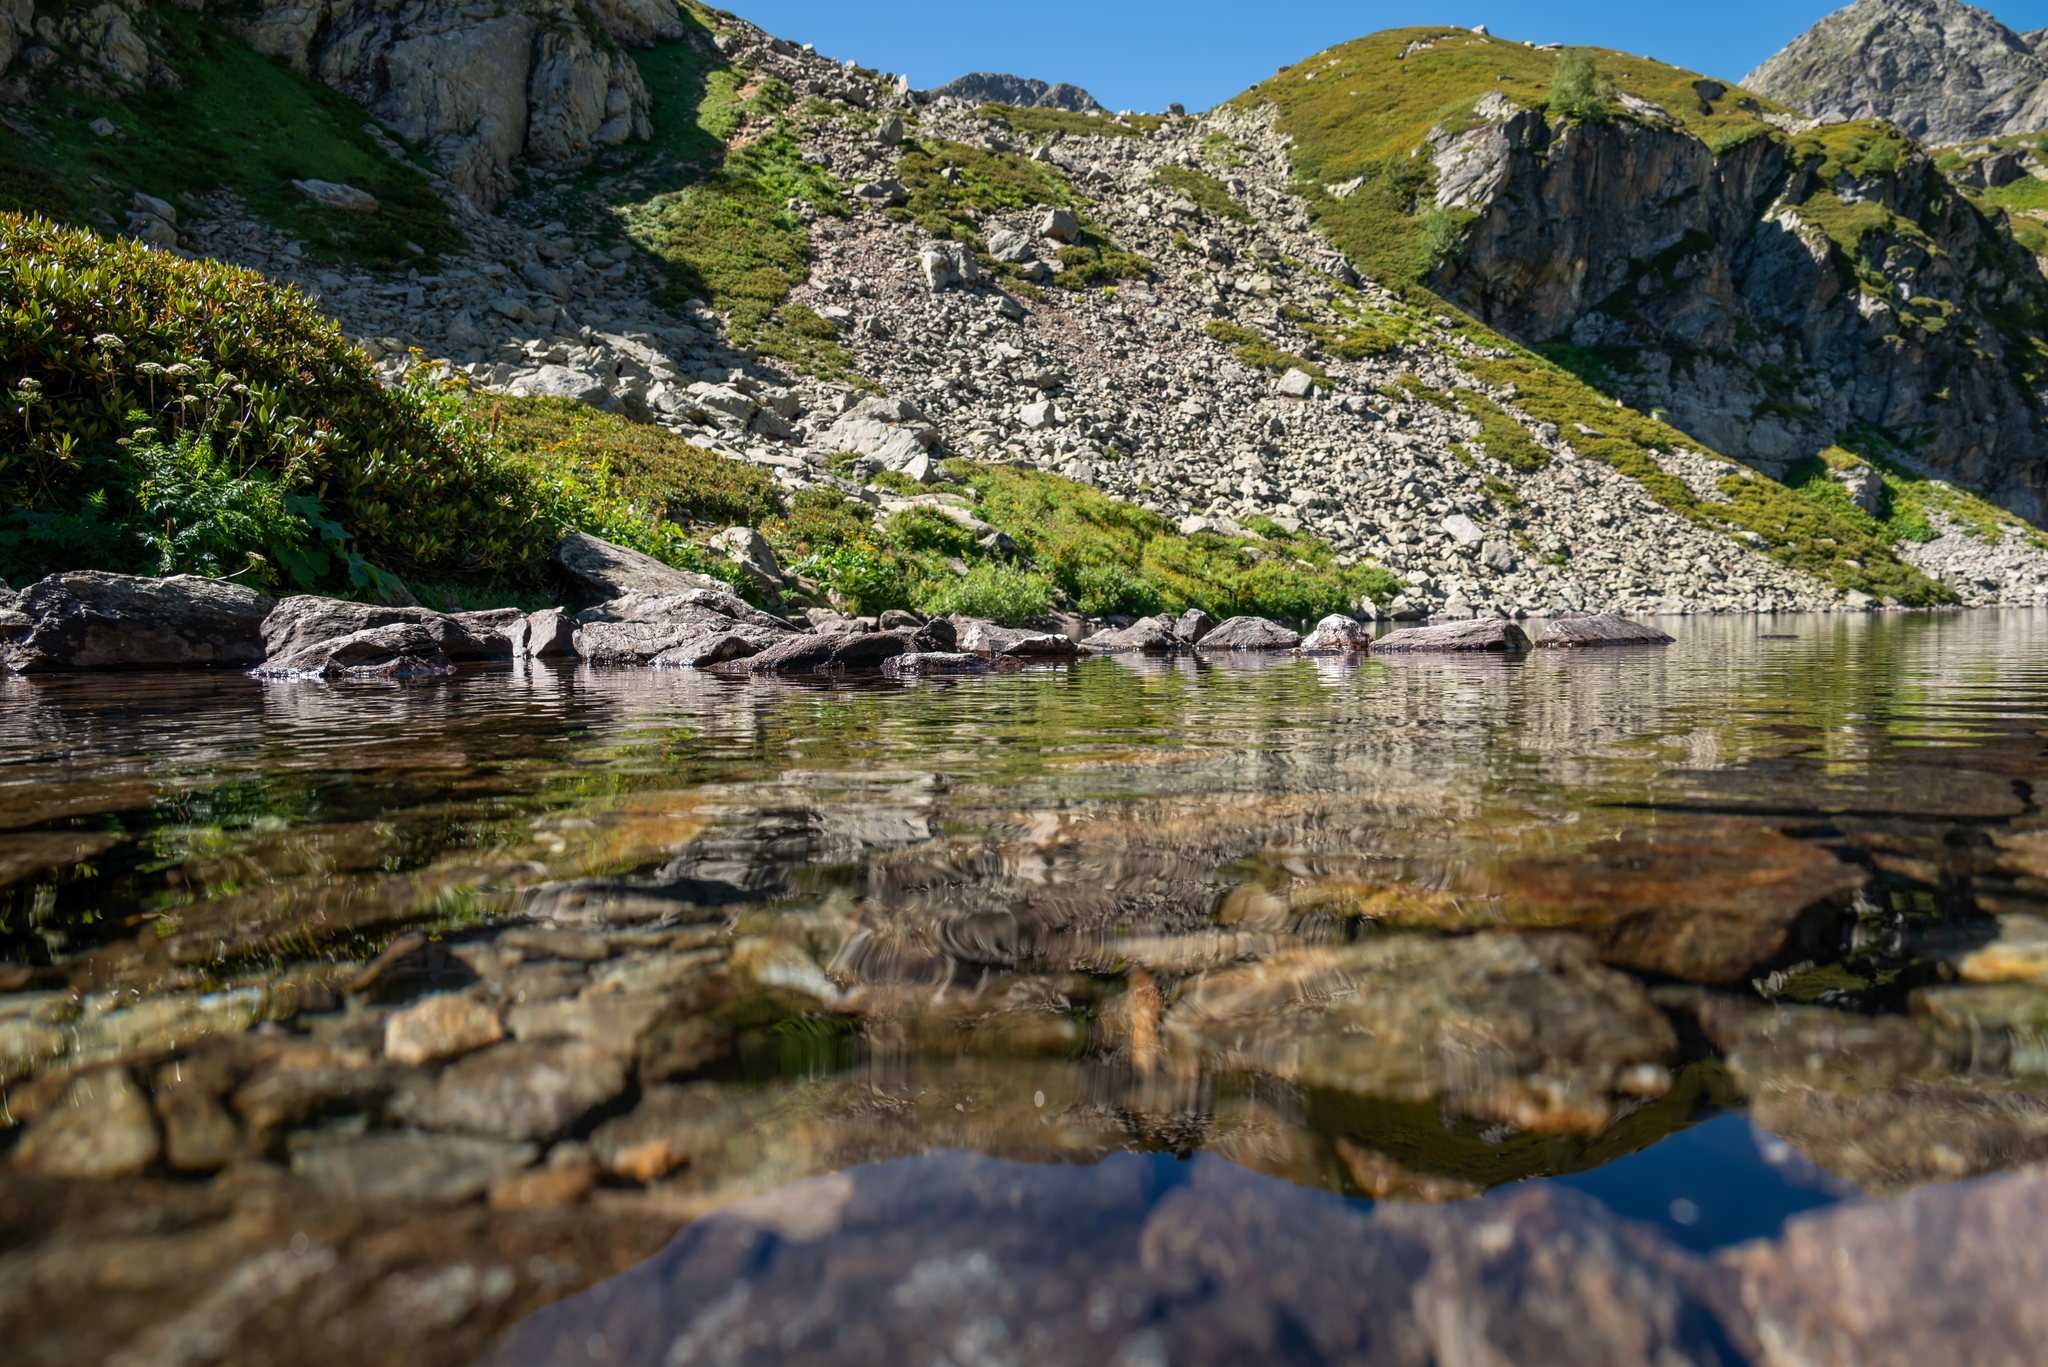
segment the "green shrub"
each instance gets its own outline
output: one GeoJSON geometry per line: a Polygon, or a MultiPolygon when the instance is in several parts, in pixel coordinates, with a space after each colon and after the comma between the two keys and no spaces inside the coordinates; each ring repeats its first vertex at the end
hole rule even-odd
{"type": "Polygon", "coordinates": [[[0,333],[13,387],[0,419],[16,436],[0,453],[0,504],[36,513],[73,514],[95,493],[115,494],[133,463],[118,443],[145,427],[168,444],[203,429],[218,461],[237,471],[282,476],[293,466],[364,549],[394,569],[475,573],[537,565],[547,546],[532,530],[544,513],[517,469],[467,430],[459,413],[422,390],[380,388],[368,359],[294,291],[277,289],[254,273],[207,261],[190,262],[125,241],[111,242],[37,218],[0,214],[0,333]]]}
{"type": "Polygon", "coordinates": [[[1575,47],[1563,54],[1557,63],[1551,84],[1549,101],[1552,112],[1570,119],[1586,121],[1603,121],[1612,117],[1614,93],[1613,84],[1598,72],[1592,51],[1575,47]]]}
{"type": "Polygon", "coordinates": [[[812,488],[800,491],[790,499],[788,512],[761,529],[784,564],[794,564],[816,553],[828,552],[850,542],[872,536],[872,508],[862,500],[845,497],[832,490],[812,488]]]}
{"type": "Polygon", "coordinates": [[[505,449],[530,461],[544,461],[565,469],[605,467],[623,495],[648,506],[662,509],[671,520],[726,526],[759,526],[785,513],[783,491],[766,469],[710,453],[659,427],[633,423],[564,398],[478,397],[471,401],[505,449]]]}
{"type": "Polygon", "coordinates": [[[910,579],[900,561],[865,538],[845,542],[828,551],[817,552],[799,561],[793,568],[798,575],[823,583],[843,597],[853,601],[862,613],[872,615],[894,608],[909,606],[910,579]]]}
{"type": "Polygon", "coordinates": [[[992,562],[974,567],[967,575],[928,580],[919,589],[915,603],[919,610],[935,615],[961,615],[987,619],[1003,625],[1019,625],[1045,613],[1051,605],[1056,587],[1047,575],[992,562]]]}
{"type": "Polygon", "coordinates": [[[1164,596],[1158,586],[1131,569],[1115,564],[1079,565],[1062,577],[1061,585],[1082,612],[1097,617],[1116,615],[1147,616],[1161,612],[1165,606],[1164,596]]]}
{"type": "Polygon", "coordinates": [[[977,553],[979,548],[973,533],[950,518],[929,507],[914,507],[897,513],[884,524],[881,535],[891,544],[910,552],[929,552],[941,555],[960,557],[977,553]]]}

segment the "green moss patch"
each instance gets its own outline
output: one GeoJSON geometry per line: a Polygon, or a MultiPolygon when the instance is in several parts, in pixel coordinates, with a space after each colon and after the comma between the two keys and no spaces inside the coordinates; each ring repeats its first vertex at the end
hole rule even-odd
{"type": "Polygon", "coordinates": [[[1040,137],[1052,135],[1134,137],[1154,130],[1166,122],[1163,115],[1094,115],[1054,109],[986,103],[977,110],[977,117],[1002,124],[1021,134],[1040,137]]]}
{"type": "Polygon", "coordinates": [[[1184,196],[1206,213],[1245,223],[1254,222],[1253,215],[1234,199],[1221,181],[1204,173],[1175,165],[1162,165],[1154,171],[1154,183],[1184,196]]]}

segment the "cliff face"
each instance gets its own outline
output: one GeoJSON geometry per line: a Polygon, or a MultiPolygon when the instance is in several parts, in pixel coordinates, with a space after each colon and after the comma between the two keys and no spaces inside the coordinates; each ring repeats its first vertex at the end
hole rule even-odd
{"type": "Polygon", "coordinates": [[[1530,345],[1549,345],[1635,407],[1667,409],[1676,427],[1777,477],[1848,430],[1874,431],[1917,460],[1984,491],[2029,519],[2048,509],[2048,439],[2035,427],[2045,381],[2034,337],[2048,313],[2048,289],[2034,260],[1955,190],[1912,143],[1865,124],[1818,128],[1790,138],[1753,137],[1721,152],[1687,133],[1631,121],[1567,124],[1496,104],[1494,118],[1433,146],[1439,204],[1478,214],[1432,282],[1449,300],[1530,345]]]}
{"type": "Polygon", "coordinates": [[[1744,78],[1743,86],[1810,115],[1847,119],[1884,118],[1932,146],[2048,128],[2048,65],[2033,49],[2041,31],[2020,36],[1982,10],[1950,0],[1861,0],[1827,15],[1744,78]]]}

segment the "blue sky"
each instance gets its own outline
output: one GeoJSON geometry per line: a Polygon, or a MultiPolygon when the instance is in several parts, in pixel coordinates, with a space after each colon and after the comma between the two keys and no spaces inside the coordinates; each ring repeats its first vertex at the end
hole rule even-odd
{"type": "MultiPolygon", "coordinates": [[[[1669,0],[1586,0],[1558,7],[1488,0],[1372,0],[1365,4],[1301,0],[1274,8],[1212,0],[1120,0],[1029,9],[946,0],[893,0],[878,6],[842,0],[768,0],[738,5],[722,2],[775,35],[816,45],[826,55],[909,75],[916,87],[929,87],[974,70],[997,71],[1084,86],[1108,107],[1160,110],[1174,100],[1196,110],[1229,98],[1257,79],[1324,47],[1383,28],[1422,24],[1484,24],[1503,37],[1609,47],[1691,68],[1733,82],[1837,4],[1829,0],[1719,0],[1711,5],[1673,3],[1669,0]]],[[[2048,26],[2048,0],[1992,7],[1992,14],[2017,31],[2048,26]]]]}

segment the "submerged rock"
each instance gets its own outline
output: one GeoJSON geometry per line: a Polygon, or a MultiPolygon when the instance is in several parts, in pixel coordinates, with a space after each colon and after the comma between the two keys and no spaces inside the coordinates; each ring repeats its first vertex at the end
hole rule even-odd
{"type": "Polygon", "coordinates": [[[1372,647],[1374,654],[1424,652],[1520,652],[1530,649],[1530,640],[1513,622],[1505,618],[1481,618],[1398,630],[1379,638],[1372,647]]]}
{"type": "Polygon", "coordinates": [[[247,587],[188,574],[160,579],[81,571],[53,574],[22,591],[14,607],[30,623],[0,650],[0,666],[17,673],[134,669],[143,670],[250,666],[265,659],[262,625],[275,601],[247,587]]]}
{"type": "Polygon", "coordinates": [[[1200,636],[1197,648],[1207,652],[1234,650],[1259,651],[1276,651],[1293,649],[1302,639],[1299,633],[1266,619],[1252,616],[1238,616],[1226,620],[1200,636]]]}
{"type": "Polygon", "coordinates": [[[310,1147],[292,1155],[292,1171],[321,1192],[350,1201],[417,1201],[453,1203],[476,1198],[501,1178],[532,1165],[539,1152],[533,1143],[400,1131],[310,1147]]]}
{"type": "Polygon", "coordinates": [[[126,1067],[89,1070],[73,1078],[59,1102],[28,1129],[12,1155],[18,1168],[46,1176],[68,1178],[108,1178],[139,1172],[156,1160],[162,1144],[149,1098],[126,1067]]]}
{"type": "Polygon", "coordinates": [[[1678,1042],[1668,1022],[1633,979],[1598,964],[1589,943],[1575,936],[1492,934],[1444,940],[1407,937],[1281,953],[1258,964],[1192,976],[1160,1026],[1161,1038],[1179,1067],[1212,1071],[1250,1069],[1310,1085],[1401,1101],[1439,1101],[1450,1110],[1534,1129],[1598,1131],[1613,1117],[1617,1095],[1662,1095],[1678,1042]]]}
{"type": "Polygon", "coordinates": [[[501,1040],[505,1031],[496,1011],[473,997],[452,993],[434,994],[388,1018],[384,1027],[385,1055],[402,1064],[420,1064],[473,1051],[501,1040]]]}
{"type": "Polygon", "coordinates": [[[2048,1098],[1999,1079],[1958,1074],[1955,1066],[1969,1060],[1949,1058],[1914,1021],[1898,1016],[1865,1016],[1820,1007],[1764,1005],[1704,996],[1689,1002],[1709,1039],[1724,1053],[1730,1073],[1748,1098],[1753,1122],[1793,1144],[1821,1167],[1874,1194],[1897,1194],[1932,1181],[1954,1180],[2048,1159],[2048,1098]]]}
{"type": "Polygon", "coordinates": [[[584,1039],[502,1043],[451,1064],[431,1087],[406,1091],[393,1099],[393,1111],[407,1121],[429,1130],[520,1140],[555,1138],[595,1107],[617,1096],[626,1086],[625,1064],[618,1052],[584,1039]]]}
{"type": "Polygon", "coordinates": [[[1552,618],[1534,642],[1536,648],[1554,648],[1638,644],[1672,644],[1674,638],[1656,629],[1611,613],[1552,618]]]}

